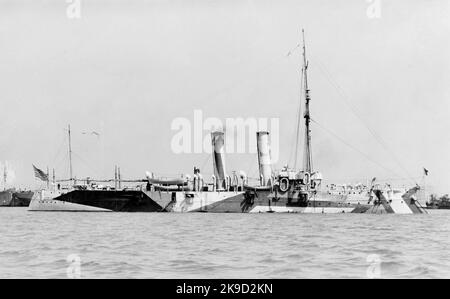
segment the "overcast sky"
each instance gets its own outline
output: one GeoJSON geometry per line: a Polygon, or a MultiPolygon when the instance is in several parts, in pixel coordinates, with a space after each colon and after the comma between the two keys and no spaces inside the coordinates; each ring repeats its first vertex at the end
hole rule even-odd
{"type": "MultiPolygon", "coordinates": [[[[58,177],[68,177],[66,126],[70,123],[73,130],[74,172],[77,177],[113,177],[115,164],[121,165],[124,178],[142,178],[146,170],[166,175],[192,172],[193,166],[201,167],[204,173],[211,174],[211,160],[207,154],[174,154],[170,146],[175,132],[171,128],[172,121],[180,116],[193,120],[194,110],[201,109],[205,118],[280,118],[279,142],[280,152],[279,167],[289,162],[294,143],[296,115],[300,94],[301,53],[298,49],[287,55],[301,40],[300,29],[305,28],[310,65],[309,80],[312,96],[311,115],[321,126],[312,124],[314,168],[321,171],[326,179],[340,183],[365,181],[374,177],[389,179],[415,177],[420,184],[424,166],[430,171],[427,181],[439,193],[449,192],[450,172],[450,57],[450,2],[446,0],[380,1],[379,11],[366,0],[324,1],[94,1],[81,0],[81,18],[68,18],[66,1],[0,0],[0,162],[8,162],[11,185],[37,187],[31,166],[56,168],[58,177]]],[[[255,154],[231,154],[227,156],[227,170],[244,170],[253,177],[257,169],[255,154]]],[[[413,184],[415,180],[407,179],[398,182],[413,184]]]]}

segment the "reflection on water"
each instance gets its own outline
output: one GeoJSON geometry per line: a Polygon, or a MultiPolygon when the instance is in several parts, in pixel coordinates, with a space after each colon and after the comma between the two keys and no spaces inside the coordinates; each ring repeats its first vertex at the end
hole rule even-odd
{"type": "Polygon", "coordinates": [[[216,214],[200,213],[196,214],[118,213],[73,213],[29,212],[24,208],[0,208],[0,278],[201,278],[446,278],[450,278],[450,262],[448,256],[450,245],[450,211],[436,210],[427,215],[369,215],[349,214],[327,215],[275,214],[216,214]]]}

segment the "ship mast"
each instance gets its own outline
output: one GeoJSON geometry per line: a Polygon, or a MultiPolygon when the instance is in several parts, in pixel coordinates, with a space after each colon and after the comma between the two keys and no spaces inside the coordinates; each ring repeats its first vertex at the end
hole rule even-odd
{"type": "Polygon", "coordinates": [[[70,125],[68,125],[68,129],[69,145],[69,172],[70,178],[69,178],[72,183],[73,177],[72,158],[72,154],[71,139],[71,130],[70,125]]]}
{"type": "Polygon", "coordinates": [[[306,58],[306,50],[304,33],[304,29],[302,29],[303,43],[303,58],[304,62],[303,67],[304,89],[305,93],[305,110],[304,114],[305,124],[305,140],[304,157],[304,161],[303,170],[306,172],[311,173],[313,168],[312,163],[311,139],[310,120],[310,114],[309,107],[310,97],[309,92],[307,71],[308,67],[308,62],[306,58]]]}

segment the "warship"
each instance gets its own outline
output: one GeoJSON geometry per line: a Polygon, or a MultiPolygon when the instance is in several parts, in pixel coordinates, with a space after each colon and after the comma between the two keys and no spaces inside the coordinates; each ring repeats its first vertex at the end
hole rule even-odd
{"type": "MultiPolygon", "coordinates": [[[[225,132],[217,131],[211,133],[213,172],[210,183],[203,177],[200,168],[194,167],[193,176],[186,175],[176,178],[159,178],[150,172],[146,172],[146,179],[133,181],[143,183],[132,190],[110,188],[100,188],[93,183],[80,186],[72,186],[65,190],[56,189],[39,191],[30,203],[30,211],[100,211],[145,212],[166,212],[259,213],[354,213],[383,214],[387,213],[404,214],[424,213],[425,211],[415,198],[419,186],[410,189],[392,188],[388,185],[384,186],[376,183],[374,178],[370,184],[342,185],[331,184],[323,187],[323,175],[313,168],[311,141],[310,91],[308,85],[306,50],[303,32],[303,57],[302,80],[305,101],[303,166],[301,170],[285,167],[278,171],[274,170],[271,162],[270,133],[264,130],[256,133],[259,176],[259,184],[249,185],[249,179],[244,171],[234,171],[228,176],[225,160],[225,132]]],[[[298,118],[297,139],[300,132],[300,114],[298,118]]],[[[70,126],[69,129],[69,158],[71,154],[70,143],[70,126]]],[[[72,181],[72,167],[70,161],[70,176],[72,181]]]]}

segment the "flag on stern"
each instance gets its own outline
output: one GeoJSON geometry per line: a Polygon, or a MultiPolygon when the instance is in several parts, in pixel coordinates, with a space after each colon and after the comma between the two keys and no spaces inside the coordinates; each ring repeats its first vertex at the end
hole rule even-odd
{"type": "Polygon", "coordinates": [[[43,181],[48,181],[48,175],[34,165],[33,166],[35,177],[43,181]]]}
{"type": "Polygon", "coordinates": [[[424,175],[427,176],[428,176],[429,170],[428,170],[425,168],[423,168],[424,172],[424,175]]]}

